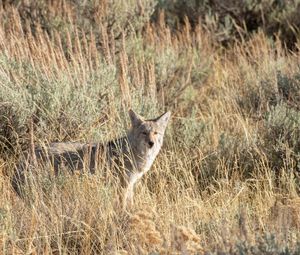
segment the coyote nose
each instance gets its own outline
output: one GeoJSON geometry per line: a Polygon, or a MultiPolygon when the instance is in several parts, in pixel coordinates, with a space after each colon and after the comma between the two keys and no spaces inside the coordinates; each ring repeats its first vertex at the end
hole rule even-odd
{"type": "Polygon", "coordinates": [[[152,148],[154,144],[154,142],[150,141],[148,143],[150,148],[152,148]]]}

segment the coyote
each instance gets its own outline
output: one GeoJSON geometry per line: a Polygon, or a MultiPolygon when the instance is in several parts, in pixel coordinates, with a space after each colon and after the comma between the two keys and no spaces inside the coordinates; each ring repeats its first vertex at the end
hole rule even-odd
{"type": "Polygon", "coordinates": [[[120,177],[120,182],[125,189],[125,193],[123,199],[123,206],[126,207],[128,203],[132,204],[133,198],[134,187],[137,181],[149,170],[160,150],[163,143],[163,138],[171,113],[167,112],[154,119],[146,120],[137,114],[133,110],[129,110],[129,114],[131,121],[131,128],[127,133],[127,135],[118,139],[110,141],[106,144],[96,143],[89,143],[85,144],[68,142],[69,143],[52,143],[46,146],[33,146],[32,153],[28,153],[25,158],[16,168],[12,181],[13,189],[22,197],[21,189],[25,182],[25,173],[27,169],[31,169],[43,165],[51,166],[56,176],[64,167],[72,171],[88,169],[91,174],[95,173],[97,166],[102,163],[106,163],[116,176],[120,177]]]}

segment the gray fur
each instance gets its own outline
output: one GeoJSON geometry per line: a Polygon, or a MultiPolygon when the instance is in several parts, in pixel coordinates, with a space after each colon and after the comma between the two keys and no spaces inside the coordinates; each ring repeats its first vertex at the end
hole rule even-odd
{"type": "Polygon", "coordinates": [[[145,120],[141,117],[130,110],[129,114],[132,122],[132,126],[127,135],[118,139],[110,141],[106,144],[94,143],[54,143],[44,146],[35,146],[34,157],[32,157],[27,153],[24,158],[17,167],[12,180],[13,189],[22,197],[22,187],[25,182],[26,171],[36,168],[40,166],[45,167],[52,167],[56,176],[64,169],[68,169],[71,173],[77,170],[82,171],[87,171],[94,174],[99,164],[107,164],[108,168],[114,169],[114,175],[118,176],[121,180],[122,186],[126,188],[125,199],[125,203],[130,199],[132,203],[134,185],[150,168],[162,145],[165,129],[170,116],[169,111],[156,119],[150,120],[145,120]]]}

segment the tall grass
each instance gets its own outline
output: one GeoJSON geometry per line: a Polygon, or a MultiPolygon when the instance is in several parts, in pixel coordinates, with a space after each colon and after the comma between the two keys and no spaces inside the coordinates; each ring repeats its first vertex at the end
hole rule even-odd
{"type": "Polygon", "coordinates": [[[80,9],[71,8],[73,1],[61,1],[62,6],[41,1],[39,11],[51,9],[53,13],[27,17],[22,9],[7,5],[0,12],[0,75],[0,247],[2,254],[234,254],[296,254],[300,253],[299,236],[300,232],[299,195],[300,81],[299,52],[289,52],[277,41],[271,40],[259,32],[246,41],[238,42],[226,49],[211,39],[211,34],[198,25],[192,30],[188,20],[175,31],[167,26],[162,12],[157,21],[150,23],[153,0],[142,6],[140,1],[132,1],[131,14],[136,18],[127,20],[125,6],[109,5],[103,6],[96,12],[95,6],[84,6],[80,9]],[[127,113],[129,107],[149,118],[165,110],[172,110],[172,119],[167,131],[164,146],[151,170],[136,187],[134,206],[127,212],[123,212],[118,202],[117,185],[104,179],[100,168],[94,176],[84,175],[49,177],[43,171],[33,179],[34,184],[30,188],[31,200],[22,200],[11,190],[10,177],[20,155],[30,147],[30,122],[33,121],[34,144],[52,141],[107,141],[124,133],[129,124],[127,113]],[[116,27],[107,22],[113,20],[114,9],[123,10],[122,22],[116,27]],[[54,12],[60,20],[53,19],[54,12]],[[138,16],[141,11],[145,16],[138,16]]]}

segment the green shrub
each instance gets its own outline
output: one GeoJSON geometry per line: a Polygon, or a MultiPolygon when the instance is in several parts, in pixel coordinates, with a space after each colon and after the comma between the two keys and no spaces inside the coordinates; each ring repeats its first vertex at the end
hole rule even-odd
{"type": "Polygon", "coordinates": [[[283,103],[272,107],[266,116],[265,123],[266,132],[264,136],[264,149],[266,150],[266,154],[272,167],[275,171],[284,170],[292,173],[296,173],[300,171],[300,111],[291,108],[286,104],[283,103]]]}
{"type": "Polygon", "coordinates": [[[106,40],[103,33],[107,33],[110,37],[118,40],[122,38],[122,35],[126,35],[135,32],[141,32],[144,26],[148,23],[156,5],[156,0],[151,0],[141,1],[137,0],[121,1],[116,0],[110,1],[99,1],[95,0],[89,1],[78,1],[74,0],[49,2],[44,0],[34,1],[23,1],[14,0],[10,1],[4,1],[3,6],[8,11],[1,13],[1,19],[5,27],[10,27],[10,22],[20,19],[20,24],[16,25],[21,27],[25,33],[31,32],[35,36],[40,29],[48,33],[51,38],[56,31],[64,35],[63,38],[67,38],[66,34],[70,32],[73,37],[78,29],[80,38],[84,33],[88,37],[92,31],[100,41],[106,40]],[[16,14],[11,11],[11,6],[16,7],[16,14]]]}
{"type": "MultiPolygon", "coordinates": [[[[26,142],[30,118],[34,119],[34,130],[36,137],[47,140],[59,139],[59,140],[82,137],[82,130],[88,130],[92,131],[92,126],[100,120],[105,121],[103,111],[107,108],[109,95],[116,95],[119,93],[115,71],[113,67],[103,64],[96,70],[89,72],[88,79],[84,82],[80,75],[70,75],[62,71],[57,76],[50,76],[41,70],[34,68],[27,63],[23,63],[8,59],[2,56],[0,64],[13,73],[20,73],[22,78],[18,77],[19,81],[11,81],[4,72],[0,74],[0,101],[3,106],[0,111],[1,126],[0,131],[1,150],[15,147],[18,142],[26,142]]],[[[103,137],[99,132],[95,134],[99,138],[103,137]]],[[[115,102],[117,108],[118,102],[115,102]]]]}
{"type": "Polygon", "coordinates": [[[165,10],[168,23],[174,26],[179,23],[183,23],[186,16],[188,17],[192,24],[198,24],[199,21],[209,30],[216,41],[221,42],[225,45],[232,42],[237,38],[248,37],[250,33],[254,31],[263,30],[267,35],[272,36],[279,35],[283,42],[287,44],[289,48],[293,48],[297,40],[297,36],[299,33],[298,28],[300,24],[300,18],[298,14],[300,10],[300,2],[296,0],[292,0],[286,1],[282,0],[278,1],[242,0],[244,1],[231,0],[225,2],[221,0],[214,1],[208,0],[160,0],[158,7],[165,10]]]}

